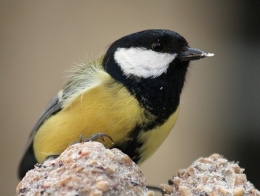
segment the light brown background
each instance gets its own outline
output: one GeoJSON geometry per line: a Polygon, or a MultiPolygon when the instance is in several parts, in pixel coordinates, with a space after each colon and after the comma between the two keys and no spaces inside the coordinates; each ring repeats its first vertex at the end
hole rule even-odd
{"type": "Polygon", "coordinates": [[[260,85],[260,70],[259,14],[259,1],[241,1],[237,0],[229,1],[223,0],[213,1],[199,0],[195,1],[187,0],[101,0],[85,1],[81,0],[73,1],[61,0],[49,1],[38,0],[30,1],[26,0],[6,1],[0,0],[0,195],[13,195],[18,181],[16,174],[19,161],[24,152],[29,133],[50,99],[60,88],[66,79],[63,72],[72,66],[73,62],[88,61],[103,53],[109,44],[120,37],[136,31],[153,28],[163,28],[177,31],[189,41],[190,45],[205,51],[215,53],[215,57],[192,62],[181,101],[181,110],[178,122],[170,135],[156,154],[141,166],[149,184],[157,185],[168,180],[178,169],[187,167],[194,159],[217,152],[232,160],[240,160],[241,154],[241,165],[247,163],[242,161],[242,154],[253,153],[245,160],[253,159],[255,163],[260,154],[257,150],[259,138],[260,122],[260,97],[259,93],[260,85]],[[252,148],[246,151],[249,144],[256,144],[252,148]],[[244,142],[246,147],[240,148],[244,142]]]}

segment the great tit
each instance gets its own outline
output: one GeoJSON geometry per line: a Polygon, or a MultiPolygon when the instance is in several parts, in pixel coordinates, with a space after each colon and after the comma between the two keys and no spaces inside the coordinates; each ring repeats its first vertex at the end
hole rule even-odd
{"type": "Polygon", "coordinates": [[[42,163],[47,157],[59,155],[82,135],[86,138],[97,133],[104,133],[108,135],[113,139],[113,144],[109,141],[105,141],[105,146],[109,148],[115,147],[128,154],[131,159],[138,164],[141,163],[154,153],[166,138],[176,122],[179,111],[180,96],[184,85],[186,74],[190,61],[214,55],[210,53],[206,53],[194,48],[190,48],[186,40],[179,34],[173,31],[160,29],[151,29],[142,31],[125,36],[114,42],[108,49],[105,55],[90,63],[85,64],[81,66],[51,101],[42,115],[34,127],[30,136],[28,148],[21,161],[19,169],[19,178],[23,178],[26,172],[34,167],[35,163],[42,163]]]}

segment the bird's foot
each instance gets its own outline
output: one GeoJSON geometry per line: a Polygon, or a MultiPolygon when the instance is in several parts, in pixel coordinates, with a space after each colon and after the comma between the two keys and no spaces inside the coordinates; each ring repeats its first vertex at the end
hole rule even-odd
{"type": "Polygon", "coordinates": [[[78,143],[89,142],[93,141],[102,140],[102,142],[105,142],[104,138],[107,137],[111,142],[113,145],[113,141],[112,137],[105,133],[97,133],[95,134],[94,134],[90,136],[86,139],[83,138],[85,137],[81,134],[78,141],[72,143],[71,145],[78,143]]]}
{"type": "Polygon", "coordinates": [[[113,140],[112,137],[105,133],[97,133],[95,134],[94,134],[88,137],[84,142],[97,141],[99,139],[103,141],[104,142],[105,142],[104,138],[107,137],[113,144],[113,140]]]}

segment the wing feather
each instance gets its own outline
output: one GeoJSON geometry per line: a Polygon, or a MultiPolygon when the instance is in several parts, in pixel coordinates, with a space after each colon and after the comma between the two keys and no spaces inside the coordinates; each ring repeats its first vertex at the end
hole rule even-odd
{"type": "Polygon", "coordinates": [[[51,100],[43,113],[33,128],[29,138],[27,149],[20,163],[18,174],[19,178],[23,178],[23,177],[28,170],[32,169],[37,162],[34,154],[33,145],[34,136],[39,129],[44,123],[48,119],[69,105],[72,100],[84,91],[86,91],[94,85],[97,84],[98,78],[99,80],[98,73],[104,74],[108,74],[104,70],[101,64],[103,57],[102,57],[91,63],[80,66],[76,72],[69,80],[64,86],[62,90],[51,100]]]}

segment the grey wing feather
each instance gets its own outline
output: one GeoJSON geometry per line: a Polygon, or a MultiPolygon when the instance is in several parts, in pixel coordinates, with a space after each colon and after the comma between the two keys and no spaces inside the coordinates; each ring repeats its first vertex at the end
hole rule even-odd
{"type": "Polygon", "coordinates": [[[27,171],[34,168],[34,166],[37,162],[37,161],[34,154],[33,147],[33,139],[40,126],[44,123],[44,121],[62,109],[62,101],[60,101],[59,96],[59,94],[53,98],[50,102],[46,109],[34,127],[30,135],[30,138],[28,144],[27,149],[20,163],[18,170],[18,175],[21,180],[25,175],[27,171]]]}
{"type": "Polygon", "coordinates": [[[33,128],[33,129],[30,135],[30,142],[29,142],[30,144],[35,134],[39,128],[44,122],[46,120],[51,116],[58,112],[62,109],[62,102],[57,94],[49,103],[46,109],[43,113],[40,118],[37,122],[33,128]]]}
{"type": "Polygon", "coordinates": [[[27,149],[20,163],[18,174],[19,178],[22,179],[28,170],[32,169],[37,161],[34,154],[33,145],[33,140],[36,133],[45,121],[53,115],[61,110],[75,97],[79,95],[84,91],[91,87],[91,86],[99,84],[99,81],[102,81],[99,76],[102,75],[103,78],[105,73],[108,75],[104,70],[99,61],[97,61],[82,67],[65,85],[62,91],[61,91],[52,99],[44,112],[34,127],[30,135],[28,144],[27,149]]]}

